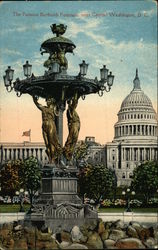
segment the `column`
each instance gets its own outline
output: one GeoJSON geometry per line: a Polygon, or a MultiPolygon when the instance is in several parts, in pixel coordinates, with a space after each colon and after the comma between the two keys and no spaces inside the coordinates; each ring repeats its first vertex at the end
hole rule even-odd
{"type": "Polygon", "coordinates": [[[25,158],[27,158],[27,151],[26,147],[24,152],[25,158]]]}
{"type": "Polygon", "coordinates": [[[126,126],[127,131],[127,135],[129,135],[129,125],[126,126]]]}
{"type": "Polygon", "coordinates": [[[16,147],[15,152],[15,159],[19,159],[18,154],[18,149],[16,147]]]}
{"type": "Polygon", "coordinates": [[[132,148],[130,148],[130,159],[132,162],[132,148]]]}
{"type": "Polygon", "coordinates": [[[124,157],[123,156],[123,148],[121,148],[121,162],[122,162],[124,157]]]}
{"type": "Polygon", "coordinates": [[[138,135],[138,125],[136,125],[136,135],[138,135]]]}
{"type": "Polygon", "coordinates": [[[140,161],[140,148],[138,146],[138,156],[137,160],[140,161]]]}
{"type": "Polygon", "coordinates": [[[149,150],[149,160],[152,160],[152,152],[150,147],[149,150]]]}
{"type": "Polygon", "coordinates": [[[22,159],[22,148],[18,149],[20,150],[20,159],[22,159]]]}
{"type": "Polygon", "coordinates": [[[36,157],[36,150],[37,149],[33,148],[33,156],[36,157]]]}
{"type": "Polygon", "coordinates": [[[147,125],[147,135],[149,135],[149,125],[147,125]]]}
{"type": "Polygon", "coordinates": [[[153,126],[151,126],[151,135],[153,136],[154,135],[153,132],[153,126]]]}
{"type": "Polygon", "coordinates": [[[38,147],[37,154],[38,157],[37,157],[40,162],[40,149],[38,147]]]}
{"type": "Polygon", "coordinates": [[[142,125],[140,125],[140,135],[142,135],[142,125]]]}
{"type": "Polygon", "coordinates": [[[28,151],[30,151],[28,153],[30,158],[31,156],[31,149],[30,147],[28,151]]]}
{"type": "Polygon", "coordinates": [[[123,136],[123,126],[121,126],[121,136],[123,136]]]}
{"type": "Polygon", "coordinates": [[[46,162],[45,161],[45,149],[42,149],[42,163],[46,162]]]}

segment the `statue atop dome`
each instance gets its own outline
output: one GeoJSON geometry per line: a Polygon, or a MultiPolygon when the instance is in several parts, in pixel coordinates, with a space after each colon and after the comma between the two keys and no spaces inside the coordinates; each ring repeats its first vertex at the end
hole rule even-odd
{"type": "Polygon", "coordinates": [[[64,34],[67,28],[67,26],[63,24],[58,24],[60,25],[54,24],[53,24],[49,27],[51,27],[52,32],[56,34],[57,38],[58,37],[64,34]]]}
{"type": "Polygon", "coordinates": [[[134,80],[133,81],[134,85],[134,89],[141,89],[140,85],[140,81],[138,75],[138,70],[136,67],[136,75],[134,80]]]}

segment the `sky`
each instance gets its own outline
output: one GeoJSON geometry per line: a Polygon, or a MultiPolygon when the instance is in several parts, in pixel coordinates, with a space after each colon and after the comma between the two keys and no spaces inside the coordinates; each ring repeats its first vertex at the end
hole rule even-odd
{"type": "MultiPolygon", "coordinates": [[[[48,58],[48,54],[40,55],[40,48],[41,43],[54,36],[51,31],[50,25],[54,23],[62,23],[67,25],[67,30],[64,36],[72,40],[75,44],[74,54],[66,54],[68,61],[68,74],[76,76],[79,72],[79,64],[84,60],[89,64],[87,77],[93,79],[97,76],[100,79],[100,69],[104,64],[115,76],[114,83],[110,92],[106,93],[101,97],[96,94],[88,95],[85,100],[80,99],[77,109],[81,122],[81,127],[79,137],[82,141],[87,136],[94,136],[97,142],[104,144],[113,140],[114,134],[114,125],[117,121],[117,114],[124,99],[133,89],[133,80],[135,76],[136,67],[138,68],[141,87],[145,94],[151,99],[154,109],[157,110],[157,13],[156,2],[151,0],[147,1],[51,1],[28,2],[26,1],[2,2],[0,4],[0,83],[0,142],[23,142],[29,138],[21,136],[23,132],[31,129],[31,140],[34,142],[43,142],[41,126],[42,122],[41,117],[41,113],[33,103],[31,96],[27,94],[17,97],[15,92],[8,93],[4,87],[3,76],[7,67],[10,66],[14,69],[14,80],[18,77],[24,80],[23,69],[23,64],[28,60],[32,65],[32,71],[36,77],[42,75],[46,69],[43,66],[44,61],[48,58]]],[[[64,112],[64,142],[68,134],[66,116],[64,112]]]]}

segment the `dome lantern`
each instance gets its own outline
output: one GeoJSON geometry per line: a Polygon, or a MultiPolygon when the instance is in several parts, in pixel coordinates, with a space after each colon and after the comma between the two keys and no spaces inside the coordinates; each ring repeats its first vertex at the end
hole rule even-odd
{"type": "Polygon", "coordinates": [[[134,89],[141,89],[140,85],[140,81],[138,75],[138,70],[136,67],[136,75],[134,80],[133,81],[134,85],[134,89]]]}

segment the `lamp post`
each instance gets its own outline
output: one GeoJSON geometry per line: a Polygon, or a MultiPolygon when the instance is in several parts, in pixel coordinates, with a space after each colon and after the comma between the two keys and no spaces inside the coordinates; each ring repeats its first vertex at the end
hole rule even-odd
{"type": "Polygon", "coordinates": [[[127,202],[127,205],[126,212],[132,212],[130,205],[131,198],[131,194],[133,197],[135,195],[135,191],[131,191],[130,188],[127,188],[125,192],[125,190],[121,192],[123,193],[122,194],[125,198],[127,202]]]}
{"type": "Polygon", "coordinates": [[[16,191],[16,195],[19,196],[20,202],[20,208],[19,212],[24,212],[23,204],[25,195],[28,195],[28,191],[24,191],[24,189],[22,188],[18,191],[16,191]]]}
{"type": "Polygon", "coordinates": [[[27,63],[23,65],[24,77],[25,75],[28,79],[31,75],[32,65],[30,65],[28,61],[25,62],[27,63]]]}

